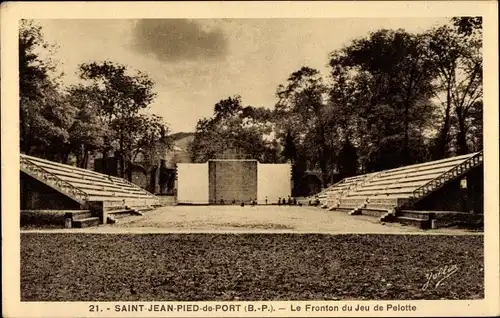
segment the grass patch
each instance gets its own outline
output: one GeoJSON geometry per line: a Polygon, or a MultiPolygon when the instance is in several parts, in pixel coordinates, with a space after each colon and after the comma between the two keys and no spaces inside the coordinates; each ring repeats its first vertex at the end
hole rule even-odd
{"type": "Polygon", "coordinates": [[[26,301],[155,301],[165,300],[186,301],[232,300],[345,300],[476,299],[484,298],[483,236],[382,235],[259,234],[110,234],[56,233],[52,234],[21,233],[21,300],[26,301]],[[446,265],[455,265],[459,269],[437,287],[433,285],[423,290],[427,275],[446,265]]]}

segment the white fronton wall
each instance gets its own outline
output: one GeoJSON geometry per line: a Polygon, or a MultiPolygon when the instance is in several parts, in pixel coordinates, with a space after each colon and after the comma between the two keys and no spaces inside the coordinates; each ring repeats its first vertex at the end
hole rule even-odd
{"type": "Polygon", "coordinates": [[[202,164],[177,164],[177,203],[198,204],[209,204],[209,186],[208,163],[202,164]]]}
{"type": "Polygon", "coordinates": [[[258,195],[257,199],[259,204],[265,204],[266,195],[268,200],[268,204],[276,204],[279,197],[283,198],[283,197],[287,198],[291,193],[291,164],[258,164],[257,175],[257,189],[258,195]]]}

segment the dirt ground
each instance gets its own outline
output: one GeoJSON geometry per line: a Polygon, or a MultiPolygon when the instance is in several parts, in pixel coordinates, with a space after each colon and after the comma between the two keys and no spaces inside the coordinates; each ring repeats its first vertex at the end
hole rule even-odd
{"type": "MultiPolygon", "coordinates": [[[[380,223],[378,218],[370,216],[351,216],[344,212],[329,211],[315,207],[281,206],[241,206],[169,206],[146,212],[141,216],[129,216],[118,219],[116,224],[112,224],[84,229],[60,229],[56,231],[61,232],[131,233],[252,233],[308,233],[341,234],[445,234],[459,235],[472,233],[464,230],[452,229],[421,230],[413,226],[407,226],[396,223],[380,223]]],[[[39,231],[55,231],[55,229],[38,230],[39,231]]]]}
{"type": "Polygon", "coordinates": [[[483,236],[377,235],[267,234],[153,234],[21,233],[21,300],[26,301],[211,301],[260,300],[356,300],[477,299],[484,298],[483,236]],[[445,270],[449,276],[441,276],[445,270]]]}

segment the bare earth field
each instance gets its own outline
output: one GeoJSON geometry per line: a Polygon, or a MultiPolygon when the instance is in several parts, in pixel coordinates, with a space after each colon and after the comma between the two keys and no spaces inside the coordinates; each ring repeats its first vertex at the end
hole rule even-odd
{"type": "Polygon", "coordinates": [[[335,300],[361,299],[383,300],[436,299],[478,299],[484,297],[483,260],[483,236],[383,235],[262,234],[110,234],[22,233],[21,238],[21,301],[153,301],[166,300],[189,301],[216,300],[335,300]],[[428,275],[433,273],[439,275],[425,287],[428,275]]]}
{"type": "MultiPolygon", "coordinates": [[[[326,233],[337,234],[344,233],[397,234],[401,233],[416,234],[471,234],[470,231],[444,228],[424,231],[412,226],[406,226],[396,223],[381,224],[376,217],[366,216],[351,216],[343,212],[335,212],[313,207],[283,206],[247,206],[243,207],[237,206],[169,206],[145,213],[144,216],[130,216],[118,219],[116,224],[83,229],[56,230],[60,232],[111,233],[188,233],[201,232],[218,233],[222,232],[239,233],[326,233]]],[[[25,230],[38,230],[33,227],[26,227],[25,230]]],[[[48,231],[53,233],[55,229],[48,229],[48,231]]]]}

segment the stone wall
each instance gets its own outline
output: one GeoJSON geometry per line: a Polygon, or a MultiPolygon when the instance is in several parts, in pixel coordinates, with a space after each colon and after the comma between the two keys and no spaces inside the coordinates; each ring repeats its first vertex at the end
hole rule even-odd
{"type": "Polygon", "coordinates": [[[222,198],[227,205],[235,200],[238,203],[257,199],[257,161],[253,160],[244,161],[237,160],[209,161],[209,201],[212,203],[220,203],[222,198]]]}
{"type": "Polygon", "coordinates": [[[20,171],[20,200],[21,210],[41,210],[39,209],[50,210],[79,209],[80,205],[79,203],[66,196],[26,174],[20,171]]]}
{"type": "Polygon", "coordinates": [[[478,214],[483,214],[483,167],[481,166],[472,170],[463,178],[455,180],[420,201],[416,205],[416,209],[420,210],[441,211],[472,212],[478,214]]]}
{"type": "Polygon", "coordinates": [[[131,178],[131,182],[140,187],[144,189],[149,189],[148,178],[147,174],[145,170],[139,167],[131,167],[130,170],[131,178]]]}
{"type": "Polygon", "coordinates": [[[266,198],[268,204],[277,203],[278,198],[288,198],[291,194],[292,185],[291,182],[291,164],[258,164],[258,204],[266,204],[266,198]]]}
{"type": "Polygon", "coordinates": [[[208,163],[204,164],[179,164],[177,167],[177,201],[181,204],[209,204],[209,190],[208,163]]]}

